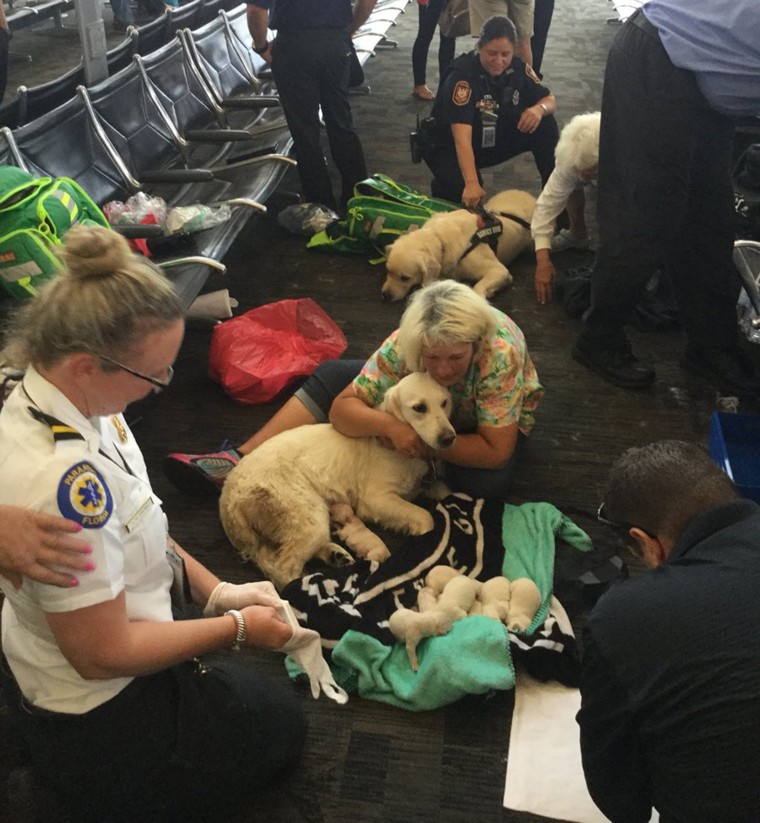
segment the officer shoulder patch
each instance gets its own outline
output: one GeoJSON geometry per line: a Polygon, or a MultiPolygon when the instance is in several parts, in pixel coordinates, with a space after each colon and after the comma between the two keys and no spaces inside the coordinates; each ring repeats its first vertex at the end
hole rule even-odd
{"type": "Polygon", "coordinates": [[[540,84],[541,81],[531,66],[527,64],[525,64],[526,75],[537,84],[540,84]]]}
{"type": "Polygon", "coordinates": [[[471,98],[472,90],[470,84],[465,80],[459,80],[455,86],[453,91],[452,100],[457,106],[463,106],[467,104],[471,98]]]}
{"type": "Polygon", "coordinates": [[[58,506],[63,516],[87,528],[102,528],[109,519],[113,510],[113,499],[110,489],[98,471],[89,462],[83,461],[74,465],[63,474],[59,483],[57,495],[58,506]]]}

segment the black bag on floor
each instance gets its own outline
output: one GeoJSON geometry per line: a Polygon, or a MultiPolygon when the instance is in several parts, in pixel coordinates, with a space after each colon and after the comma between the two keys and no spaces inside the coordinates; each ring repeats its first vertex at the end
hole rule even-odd
{"type": "MultiPolygon", "coordinates": [[[[643,332],[662,331],[678,324],[678,312],[672,280],[666,267],[657,270],[648,283],[644,294],[635,309],[631,320],[632,326],[643,332]]],[[[580,318],[590,306],[591,298],[591,278],[594,266],[578,266],[558,272],[555,285],[556,297],[571,318],[580,318]]]]}
{"type": "Polygon", "coordinates": [[[733,171],[733,179],[735,206],[735,210],[737,218],[736,229],[737,239],[760,240],[760,142],[748,147],[741,155],[737,161],[733,171]]]}
{"type": "Polygon", "coordinates": [[[555,292],[556,298],[564,308],[569,316],[573,318],[580,318],[589,307],[591,298],[591,277],[593,270],[593,266],[578,266],[558,271],[555,284],[555,292]]]}

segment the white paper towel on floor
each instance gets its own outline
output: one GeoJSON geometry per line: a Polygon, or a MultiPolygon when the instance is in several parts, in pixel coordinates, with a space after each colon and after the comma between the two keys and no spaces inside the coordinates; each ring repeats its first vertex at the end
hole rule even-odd
{"type": "MultiPolygon", "coordinates": [[[[588,793],[582,768],[578,726],[575,718],[580,706],[580,691],[554,682],[539,682],[522,671],[518,671],[515,689],[515,703],[509,744],[504,806],[510,809],[575,823],[604,823],[608,820],[598,809],[588,793]]],[[[655,812],[650,823],[657,823],[659,817],[655,812]]]]}

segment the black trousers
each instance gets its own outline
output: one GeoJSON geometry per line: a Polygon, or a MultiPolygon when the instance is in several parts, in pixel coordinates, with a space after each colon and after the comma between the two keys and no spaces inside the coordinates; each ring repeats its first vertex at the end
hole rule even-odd
{"type": "Polygon", "coordinates": [[[534,33],[531,39],[531,47],[533,59],[533,68],[537,74],[541,75],[541,68],[550,25],[553,15],[555,0],[535,0],[534,19],[534,33]]]}
{"type": "Polygon", "coordinates": [[[733,198],[730,176],[733,122],[710,108],[699,89],[692,73],[673,66],[654,28],[638,10],[617,34],[608,58],[603,91],[598,187],[598,219],[600,246],[592,279],[591,307],[584,320],[581,338],[587,346],[610,351],[626,344],[623,329],[655,269],[664,264],[669,266],[682,322],[691,348],[696,352],[736,346],[736,305],[740,282],[731,262],[734,227],[733,198]]]}
{"type": "Polygon", "coordinates": [[[10,55],[10,45],[11,35],[9,30],[4,29],[0,29],[0,103],[3,100],[7,85],[9,57],[10,55]]]}
{"type": "MultiPolygon", "coordinates": [[[[478,179],[482,182],[479,169],[497,165],[513,157],[528,151],[532,153],[541,178],[543,188],[555,167],[554,151],[559,137],[558,126],[553,115],[544,116],[536,131],[532,133],[522,133],[515,129],[499,134],[499,142],[495,151],[490,153],[487,161],[476,146],[475,150],[475,159],[478,170],[478,179]]],[[[464,187],[464,179],[460,170],[453,142],[447,141],[443,146],[432,151],[423,153],[423,158],[432,172],[431,191],[433,196],[460,203],[464,187]]]]}
{"type": "MultiPolygon", "coordinates": [[[[412,62],[414,85],[424,85],[426,81],[426,68],[428,53],[438,22],[441,12],[446,0],[429,0],[428,5],[418,5],[418,32],[412,48],[412,62]]],[[[456,47],[456,38],[447,37],[440,33],[439,40],[438,62],[439,68],[439,81],[454,58],[456,47]]]]}
{"type": "Polygon", "coordinates": [[[182,664],[153,675],[137,678],[113,699],[83,715],[52,713],[31,707],[22,696],[4,658],[0,663],[0,686],[14,721],[42,780],[62,795],[77,822],[100,823],[147,821],[177,822],[218,820],[252,796],[283,769],[293,765],[301,753],[306,727],[300,703],[289,687],[276,685],[260,675],[252,662],[225,656],[206,660],[203,670],[193,663],[182,664]]]}
{"type": "Polygon", "coordinates": [[[320,203],[332,208],[336,205],[326,161],[321,145],[320,106],[322,110],[332,158],[340,174],[342,187],[341,200],[343,204],[352,196],[354,184],[368,176],[363,151],[353,120],[349,102],[349,84],[351,41],[347,31],[336,29],[311,29],[300,31],[278,33],[274,46],[272,68],[282,106],[293,140],[303,195],[306,201],[320,203]]]}

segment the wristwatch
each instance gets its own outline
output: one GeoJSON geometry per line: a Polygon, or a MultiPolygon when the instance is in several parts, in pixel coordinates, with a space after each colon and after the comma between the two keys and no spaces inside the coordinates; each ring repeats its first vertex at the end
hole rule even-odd
{"type": "Polygon", "coordinates": [[[267,41],[264,46],[259,48],[255,46],[255,41],[252,45],[253,52],[260,56],[264,54],[268,50],[271,42],[267,41]]]}
{"type": "Polygon", "coordinates": [[[549,110],[546,104],[542,103],[537,104],[543,109],[545,114],[549,114],[549,110]]]}

